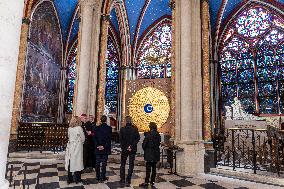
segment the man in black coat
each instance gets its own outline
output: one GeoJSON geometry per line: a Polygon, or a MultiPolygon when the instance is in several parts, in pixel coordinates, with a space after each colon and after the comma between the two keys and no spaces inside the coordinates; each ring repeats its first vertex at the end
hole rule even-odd
{"type": "Polygon", "coordinates": [[[146,133],[145,132],[145,137],[142,144],[142,147],[144,151],[144,158],[146,162],[146,174],[145,183],[140,184],[139,186],[144,187],[148,186],[149,184],[149,179],[151,185],[154,185],[156,174],[156,165],[159,160],[160,162],[160,148],[159,148],[161,141],[161,137],[157,130],[157,126],[156,123],[152,122],[149,125],[150,131],[146,133]],[[151,175],[151,181],[150,178],[150,173],[151,175]],[[152,171],[152,175],[151,173],[152,171]]]}
{"type": "Polygon", "coordinates": [[[107,118],[107,117],[103,115],[101,118],[101,124],[95,128],[94,142],[95,146],[96,164],[96,176],[97,180],[102,181],[103,181],[107,180],[106,175],[106,169],[108,157],[111,153],[111,142],[112,128],[106,124],[107,118]]]}
{"type": "Polygon", "coordinates": [[[129,155],[129,165],[128,174],[126,180],[126,186],[130,186],[131,182],[132,172],[133,174],[135,156],[137,151],[137,145],[140,139],[140,136],[137,128],[132,125],[131,119],[128,115],[126,118],[126,126],[121,128],[120,133],[120,142],[122,151],[121,154],[121,158],[120,177],[120,183],[123,184],[125,183],[125,167],[127,158],[129,155]]]}
{"type": "Polygon", "coordinates": [[[84,123],[83,124],[83,130],[85,135],[85,139],[86,139],[83,146],[83,158],[84,168],[86,172],[92,171],[93,168],[95,168],[95,157],[94,148],[95,150],[93,138],[94,134],[94,128],[95,128],[92,122],[93,120],[93,118],[90,114],[89,119],[87,117],[84,119],[88,121],[84,123]]]}

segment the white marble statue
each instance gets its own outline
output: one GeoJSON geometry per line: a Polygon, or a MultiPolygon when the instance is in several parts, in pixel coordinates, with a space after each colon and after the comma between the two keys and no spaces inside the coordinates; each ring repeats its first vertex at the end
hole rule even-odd
{"type": "Polygon", "coordinates": [[[104,115],[108,116],[110,112],[110,107],[107,105],[105,105],[104,108],[104,115]]]}
{"type": "Polygon", "coordinates": [[[232,120],[232,107],[230,106],[225,106],[226,111],[225,114],[225,119],[228,120],[232,120]]]}
{"type": "Polygon", "coordinates": [[[107,116],[107,124],[110,125],[110,114],[109,116],[110,112],[110,107],[107,105],[105,105],[104,108],[104,115],[107,116]]]}
{"type": "MultiPolygon", "coordinates": [[[[233,112],[231,114],[232,114],[231,116],[232,120],[259,120],[259,118],[258,117],[251,114],[248,114],[243,108],[241,104],[241,101],[236,97],[234,98],[234,102],[231,106],[232,110],[229,110],[229,107],[228,110],[229,111],[233,112]]],[[[226,113],[226,120],[228,120],[227,117],[227,112],[226,113]]],[[[229,114],[228,112],[228,116],[230,116],[230,112],[229,114]]],[[[226,112],[227,110],[227,109],[226,107],[226,112]]]]}

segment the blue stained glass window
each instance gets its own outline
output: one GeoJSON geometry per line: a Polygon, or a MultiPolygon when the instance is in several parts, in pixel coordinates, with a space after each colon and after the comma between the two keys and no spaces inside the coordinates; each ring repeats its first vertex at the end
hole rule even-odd
{"type": "Polygon", "coordinates": [[[266,45],[262,45],[257,52],[257,56],[256,54],[257,60],[257,66],[259,67],[272,66],[276,63],[274,59],[274,49],[273,51],[272,47],[266,45]]]}
{"type": "Polygon", "coordinates": [[[74,90],[75,84],[75,80],[73,79],[69,79],[68,85],[69,89],[70,89],[74,90]]]}
{"type": "Polygon", "coordinates": [[[172,45],[171,26],[171,21],[167,19],[164,19],[152,28],[151,32],[143,38],[143,39],[137,54],[137,66],[138,68],[137,72],[137,76],[139,79],[160,78],[171,77],[171,49],[172,45]]]}
{"type": "Polygon", "coordinates": [[[228,60],[226,61],[222,61],[221,69],[224,71],[234,70],[232,71],[234,71],[236,67],[236,60],[228,60]]]}
{"type": "Polygon", "coordinates": [[[276,95],[277,91],[276,84],[275,82],[269,82],[267,83],[258,83],[259,92],[259,96],[267,96],[276,95]]]}
{"type": "Polygon", "coordinates": [[[76,74],[77,76],[76,68],[76,64],[77,48],[77,44],[75,43],[70,50],[68,54],[69,55],[67,65],[68,65],[67,68],[67,99],[66,97],[67,103],[67,113],[72,113],[73,109],[73,101],[75,86],[76,74]]]}
{"type": "Polygon", "coordinates": [[[251,98],[242,98],[242,105],[245,110],[249,113],[251,113],[249,114],[255,113],[255,100],[252,96],[251,98]]]}
{"type": "Polygon", "coordinates": [[[278,89],[279,87],[279,93],[281,97],[282,95],[281,99],[283,99],[284,95],[284,82],[280,82],[282,83],[279,83],[278,89]]]}
{"type": "Polygon", "coordinates": [[[280,112],[284,112],[284,101],[280,101],[280,112]]]}
{"type": "Polygon", "coordinates": [[[268,97],[260,97],[259,100],[260,108],[260,112],[270,114],[274,114],[278,113],[278,101],[276,96],[272,96],[268,97]]]}
{"type": "Polygon", "coordinates": [[[105,96],[105,104],[108,106],[110,113],[117,113],[117,103],[118,99],[119,83],[119,67],[120,63],[119,62],[119,58],[118,49],[112,36],[110,34],[108,37],[107,45],[107,49],[106,68],[106,77],[105,96]]]}
{"type": "Polygon", "coordinates": [[[280,67],[278,71],[278,76],[279,80],[284,80],[284,67],[280,67]]]}
{"type": "Polygon", "coordinates": [[[222,83],[227,84],[231,83],[235,83],[236,81],[236,73],[231,71],[229,72],[222,72],[222,78],[221,76],[222,80],[222,83]]]}
{"type": "Polygon", "coordinates": [[[240,83],[242,83],[253,82],[254,76],[254,70],[252,69],[249,69],[245,70],[239,70],[238,75],[238,79],[240,83]]]}
{"type": "Polygon", "coordinates": [[[237,89],[237,85],[222,85],[222,97],[229,98],[227,97],[231,98],[230,97],[233,99],[236,95],[237,94],[236,91],[237,93],[236,87],[237,89]]]}
{"type": "Polygon", "coordinates": [[[257,73],[259,81],[266,81],[275,80],[275,76],[276,76],[275,72],[275,68],[271,67],[265,67],[267,68],[258,69],[258,73],[257,73]]]}
{"type": "Polygon", "coordinates": [[[247,10],[242,13],[237,20],[235,25],[238,33],[246,37],[256,37],[264,33],[268,30],[271,25],[271,20],[273,20],[273,16],[270,12],[265,9],[261,7],[255,7],[247,10]]]}
{"type": "Polygon", "coordinates": [[[171,63],[169,63],[167,64],[166,73],[166,77],[169,78],[171,77],[171,63]]]}
{"type": "Polygon", "coordinates": [[[254,83],[249,83],[245,84],[239,84],[239,91],[238,89],[239,93],[239,97],[243,98],[244,97],[250,97],[255,95],[255,88],[254,83]]]}
{"type": "Polygon", "coordinates": [[[238,69],[241,69],[239,70],[244,69],[253,68],[254,67],[254,63],[253,59],[240,59],[242,60],[238,61],[238,69]]]}
{"type": "Polygon", "coordinates": [[[239,12],[235,19],[227,26],[223,36],[223,42],[219,54],[221,87],[221,91],[223,106],[228,105],[232,102],[231,98],[238,97],[244,108],[248,112],[255,112],[263,114],[274,114],[283,113],[284,89],[284,33],[283,29],[284,23],[282,15],[271,11],[266,7],[258,5],[252,5],[239,12]]]}

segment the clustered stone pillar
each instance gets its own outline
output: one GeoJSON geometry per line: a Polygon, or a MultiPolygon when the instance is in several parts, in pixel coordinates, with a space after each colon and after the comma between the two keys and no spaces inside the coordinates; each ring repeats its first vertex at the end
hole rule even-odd
{"type": "Polygon", "coordinates": [[[207,0],[202,0],[202,65],[203,73],[202,71],[203,83],[203,135],[205,143],[205,151],[206,149],[205,160],[206,164],[205,165],[205,172],[209,172],[211,167],[215,167],[215,163],[214,159],[215,155],[215,151],[213,147],[212,136],[212,128],[211,115],[213,115],[211,111],[212,110],[211,103],[211,96],[210,91],[211,93],[210,78],[210,28],[210,23],[209,21],[210,17],[209,8],[209,4],[207,0]]]}
{"type": "Polygon", "coordinates": [[[100,40],[101,16],[101,12],[100,1],[95,1],[97,2],[93,4],[93,10],[94,10],[93,14],[92,33],[92,39],[91,44],[92,42],[91,51],[92,49],[91,56],[90,72],[89,79],[89,88],[88,105],[88,109],[87,114],[90,115],[96,115],[95,108],[97,96],[97,87],[98,79],[99,51],[100,43],[99,45],[100,40]]]}
{"type": "Polygon", "coordinates": [[[211,126],[211,122],[210,117],[211,119],[210,113],[211,115],[210,88],[210,75],[209,70],[210,72],[210,65],[209,44],[209,33],[210,35],[209,28],[209,20],[210,16],[209,11],[209,6],[208,1],[204,0],[202,0],[202,66],[203,72],[202,70],[203,82],[203,121],[204,129],[203,134],[204,132],[204,138],[205,142],[211,142],[211,133],[212,135],[211,126]]]}
{"type": "Polygon", "coordinates": [[[98,125],[100,122],[100,117],[104,114],[105,102],[105,90],[106,70],[106,55],[107,45],[108,35],[109,19],[109,15],[105,15],[107,14],[101,16],[103,17],[102,19],[101,36],[100,40],[101,40],[100,62],[99,71],[98,71],[99,76],[97,96],[98,100],[97,101],[97,108],[96,115],[97,119],[96,120],[98,125]]]}
{"type": "Polygon", "coordinates": [[[98,38],[99,34],[98,29],[100,26],[99,24],[97,12],[99,12],[99,1],[91,0],[80,1],[81,17],[79,36],[80,44],[79,42],[78,52],[79,60],[77,73],[76,88],[76,95],[74,100],[75,104],[74,109],[74,115],[79,116],[84,113],[87,114],[94,114],[95,99],[96,97],[94,96],[95,92],[91,92],[95,90],[97,77],[96,72],[98,56],[98,38]]]}
{"type": "Polygon", "coordinates": [[[10,142],[11,141],[16,139],[18,124],[20,117],[20,108],[22,95],[23,83],[25,72],[26,55],[27,51],[28,38],[29,30],[30,18],[33,1],[34,0],[31,0],[26,3],[25,7],[26,11],[22,22],[21,31],[20,43],[18,60],[17,69],[16,79],[14,97],[13,108],[12,115],[11,136],[10,142]]]}
{"type": "Polygon", "coordinates": [[[21,29],[21,24],[23,13],[24,4],[24,0],[19,0],[15,1],[1,1],[0,12],[0,21],[1,25],[0,30],[0,91],[1,104],[0,109],[0,170],[0,189],[8,189],[8,183],[5,179],[5,175],[7,159],[8,146],[9,142],[9,138],[11,123],[14,91],[15,87],[16,73],[18,58],[20,41],[21,29]]]}
{"type": "Polygon", "coordinates": [[[200,0],[177,0],[175,6],[176,10],[175,19],[175,59],[176,101],[175,123],[176,127],[175,134],[175,144],[176,144],[185,150],[177,153],[177,172],[185,175],[204,172],[204,156],[205,152],[202,135],[202,130],[203,126],[202,121],[202,85],[201,40],[201,7],[200,0]]]}

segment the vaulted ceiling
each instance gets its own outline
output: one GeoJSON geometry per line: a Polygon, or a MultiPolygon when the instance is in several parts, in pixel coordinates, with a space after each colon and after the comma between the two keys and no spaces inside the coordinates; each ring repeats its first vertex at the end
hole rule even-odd
{"type": "MultiPolygon", "coordinates": [[[[56,12],[58,16],[60,26],[64,43],[72,42],[72,41],[77,34],[78,32],[79,24],[77,12],[77,8],[78,0],[30,0],[31,1],[33,5],[33,10],[37,4],[42,2],[47,1],[53,2],[56,12]]],[[[27,1],[27,5],[28,3],[30,1],[27,1]]]]}
{"type": "MultiPolygon", "coordinates": [[[[160,18],[164,16],[171,16],[171,9],[169,6],[170,0],[114,0],[120,3],[125,7],[126,15],[124,19],[127,23],[129,31],[129,37],[132,44],[135,39],[140,37],[147,28],[160,18]]],[[[66,45],[68,45],[73,42],[78,32],[79,26],[79,21],[77,11],[78,0],[49,0],[54,2],[55,8],[57,12],[62,33],[63,40],[66,45]]],[[[111,22],[115,28],[117,34],[121,34],[120,33],[119,29],[118,16],[123,14],[117,14],[118,9],[113,8],[111,11],[111,22]]],[[[38,3],[41,0],[34,0],[34,4],[38,3]]]]}
{"type": "MultiPolygon", "coordinates": [[[[73,20],[73,15],[74,15],[76,10],[76,6],[78,2],[78,0],[54,0],[54,4],[58,14],[59,20],[61,27],[63,40],[65,40],[67,39],[71,24],[72,24],[73,20]]],[[[74,33],[78,32],[78,26],[76,29],[76,26],[73,30],[74,33]]],[[[74,34],[75,33],[71,34],[74,35],[74,34]]]]}
{"type": "MultiPolygon", "coordinates": [[[[127,18],[122,18],[127,20],[130,34],[130,38],[131,44],[135,38],[135,37],[139,38],[147,28],[157,20],[163,16],[167,15],[171,16],[171,10],[169,6],[170,0],[115,0],[124,4],[126,11],[127,18]]],[[[215,34],[217,28],[221,25],[237,10],[245,4],[250,2],[254,2],[269,3],[283,10],[284,8],[284,0],[209,0],[210,8],[210,16],[211,26],[213,34],[215,34]]],[[[54,4],[57,11],[61,28],[63,40],[65,42],[67,41],[72,42],[77,34],[79,26],[79,22],[77,14],[77,8],[78,0],[52,0],[54,4]]],[[[113,8],[111,12],[111,21],[115,28],[115,29],[119,35],[118,19],[115,11],[118,11],[113,8]]],[[[37,2],[40,0],[36,0],[33,2],[37,2]]]]}
{"type": "MultiPolygon", "coordinates": [[[[139,38],[147,29],[150,26],[156,21],[160,18],[164,16],[171,16],[172,12],[172,11],[169,5],[170,1],[171,0],[115,0],[120,4],[125,7],[126,13],[127,14],[125,14],[127,18],[120,18],[128,22],[127,26],[129,30],[130,40],[130,41],[132,45],[135,39],[135,38],[139,38]]],[[[119,28],[119,20],[117,16],[122,15],[117,12],[119,10],[114,7],[111,11],[111,22],[114,26],[117,33],[120,34],[120,30],[123,28],[119,28]]]]}

